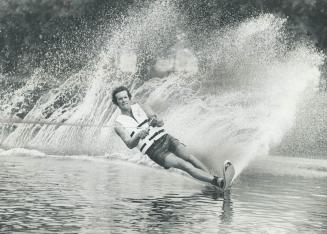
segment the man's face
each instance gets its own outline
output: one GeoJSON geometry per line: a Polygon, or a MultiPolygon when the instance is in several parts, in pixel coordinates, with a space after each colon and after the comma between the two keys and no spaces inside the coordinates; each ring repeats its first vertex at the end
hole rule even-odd
{"type": "Polygon", "coordinates": [[[122,110],[130,110],[131,106],[130,108],[130,99],[126,90],[119,92],[115,95],[117,100],[118,107],[122,110]]]}

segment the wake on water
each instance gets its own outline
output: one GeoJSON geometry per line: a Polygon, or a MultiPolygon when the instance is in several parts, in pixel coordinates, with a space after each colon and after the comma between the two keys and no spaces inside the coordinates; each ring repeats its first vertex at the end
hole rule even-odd
{"type": "Polygon", "coordinates": [[[50,154],[73,155],[105,155],[109,157],[153,165],[148,159],[135,150],[127,149],[113,131],[113,122],[118,112],[111,102],[111,91],[115,86],[126,85],[131,88],[134,100],[148,104],[164,119],[167,130],[189,146],[191,150],[216,173],[224,160],[228,158],[234,162],[238,175],[256,156],[269,154],[271,147],[279,144],[285,134],[293,126],[297,106],[306,95],[315,91],[320,75],[319,66],[323,63],[324,56],[306,42],[298,42],[290,41],[285,30],[285,20],[270,14],[266,14],[247,20],[236,25],[218,29],[203,37],[194,34],[182,13],[170,1],[159,1],[148,6],[130,13],[121,24],[114,26],[108,34],[108,41],[95,60],[89,62],[87,66],[61,84],[41,69],[37,70],[24,86],[6,94],[1,102],[1,119],[26,123],[24,124],[1,123],[1,146],[9,151],[1,151],[1,155],[18,153],[12,149],[21,148],[36,150],[50,154]]]}

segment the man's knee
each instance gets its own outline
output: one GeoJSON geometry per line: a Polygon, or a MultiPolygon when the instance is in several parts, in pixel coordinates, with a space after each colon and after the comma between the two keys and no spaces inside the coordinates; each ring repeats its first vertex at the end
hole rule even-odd
{"type": "Polygon", "coordinates": [[[176,155],[171,155],[167,157],[166,156],[165,165],[167,167],[172,167],[180,169],[189,171],[191,169],[192,165],[192,164],[182,159],[175,156],[176,155]]]}
{"type": "Polygon", "coordinates": [[[192,171],[193,165],[190,163],[186,161],[182,160],[180,160],[178,164],[178,168],[183,170],[187,172],[188,172],[192,171]]]}

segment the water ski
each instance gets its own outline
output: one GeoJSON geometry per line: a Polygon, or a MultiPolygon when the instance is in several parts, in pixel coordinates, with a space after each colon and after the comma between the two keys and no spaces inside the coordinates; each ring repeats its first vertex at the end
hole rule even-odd
{"type": "Polygon", "coordinates": [[[235,174],[235,170],[233,164],[228,160],[227,159],[224,163],[222,170],[223,172],[223,187],[216,187],[222,192],[229,191],[231,188],[233,181],[234,176],[235,174]]]}
{"type": "Polygon", "coordinates": [[[228,160],[227,159],[224,163],[223,168],[223,173],[224,185],[222,190],[225,191],[231,190],[230,189],[232,185],[233,181],[233,179],[235,174],[235,170],[233,164],[228,160]]]}

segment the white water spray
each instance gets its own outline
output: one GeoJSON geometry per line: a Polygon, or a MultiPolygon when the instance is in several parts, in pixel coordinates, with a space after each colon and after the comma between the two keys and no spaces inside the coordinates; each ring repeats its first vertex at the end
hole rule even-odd
{"type": "Polygon", "coordinates": [[[319,78],[319,66],[322,62],[323,56],[305,44],[288,42],[284,30],[284,20],[272,15],[263,15],[257,18],[250,19],[234,27],[228,27],[212,33],[210,38],[192,40],[197,45],[186,43],[189,29],[183,29],[183,24],[177,23],[184,17],[173,7],[164,1],[155,3],[139,12],[131,14],[111,35],[96,61],[90,61],[89,65],[57,88],[43,95],[24,118],[24,120],[48,121],[58,123],[68,123],[60,125],[19,125],[13,130],[3,131],[2,145],[8,148],[17,147],[27,147],[53,153],[61,154],[122,155],[143,158],[137,151],[129,151],[114,133],[112,126],[117,112],[111,101],[111,90],[118,85],[126,85],[130,87],[136,101],[147,103],[164,118],[167,130],[189,146],[213,171],[217,172],[223,160],[229,158],[235,163],[238,174],[257,155],[268,154],[271,146],[279,143],[286,131],[291,128],[294,121],[296,108],[305,90],[315,86],[319,78]],[[151,77],[145,78],[143,73],[136,74],[142,65],[151,77]],[[69,126],[77,123],[80,126],[69,126]],[[183,42],[179,39],[183,34],[183,42]]]}

